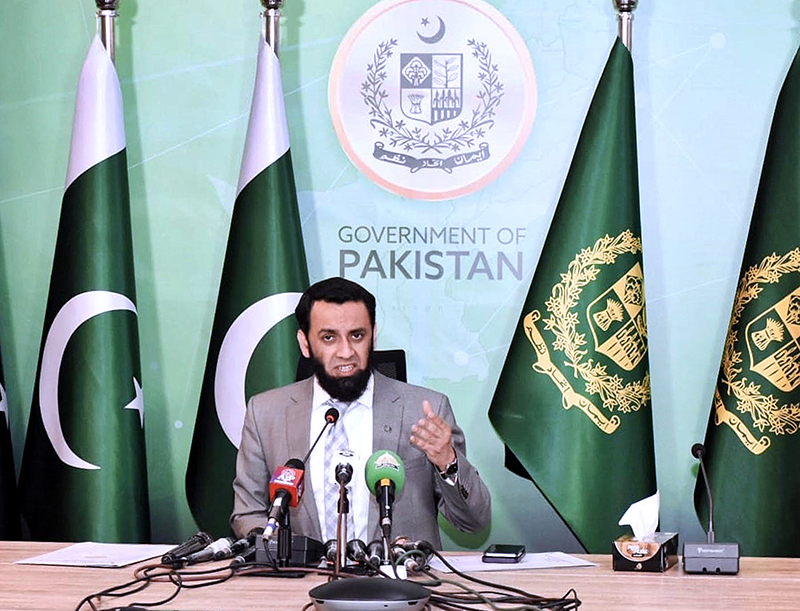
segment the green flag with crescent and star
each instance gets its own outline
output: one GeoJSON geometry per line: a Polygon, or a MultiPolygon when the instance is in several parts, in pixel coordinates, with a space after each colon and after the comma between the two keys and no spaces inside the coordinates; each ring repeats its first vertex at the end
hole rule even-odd
{"type": "Polygon", "coordinates": [[[294,382],[299,354],[293,312],[301,294],[309,284],[294,180],[278,58],[261,33],[256,78],[236,200],[234,207],[186,478],[186,490],[190,508],[200,528],[219,537],[229,533],[228,521],[233,507],[232,482],[247,400],[255,393],[294,382]]]}
{"type": "Polygon", "coordinates": [[[575,153],[488,412],[493,426],[586,550],[592,553],[608,553],[613,540],[628,532],[617,524],[629,504],[654,494],[656,489],[641,240],[632,57],[619,38],[613,47],[584,122],[575,153]]]}
{"type": "MultiPolygon", "coordinates": [[[[714,499],[716,540],[739,543],[742,556],[796,556],[800,527],[800,431],[800,254],[800,50],[792,62],[777,100],[720,367],[705,440],[705,460],[714,499]]],[[[696,484],[694,499],[698,516],[704,525],[709,517],[706,491],[701,475],[696,484]]]]}
{"type": "Polygon", "coordinates": [[[13,451],[11,440],[7,393],[6,394],[2,362],[0,362],[0,540],[18,540],[21,536],[21,529],[13,451]]]}
{"type": "Polygon", "coordinates": [[[66,186],[63,196],[36,379],[20,475],[20,500],[23,517],[33,539],[60,541],[149,542],[150,528],[137,317],[122,96],[116,71],[98,35],[91,44],[78,83],[66,186]]]}

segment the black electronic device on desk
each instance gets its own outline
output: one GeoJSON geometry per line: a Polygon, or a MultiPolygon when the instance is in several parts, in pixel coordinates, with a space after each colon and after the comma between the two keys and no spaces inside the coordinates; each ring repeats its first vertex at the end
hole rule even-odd
{"type": "Polygon", "coordinates": [[[526,551],[524,545],[510,544],[491,544],[484,552],[481,560],[485,563],[518,563],[525,555],[526,551]]]}

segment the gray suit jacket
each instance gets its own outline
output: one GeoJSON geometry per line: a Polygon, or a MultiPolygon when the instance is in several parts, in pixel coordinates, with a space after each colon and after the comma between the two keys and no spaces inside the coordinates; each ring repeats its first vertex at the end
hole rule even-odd
{"type": "MultiPolygon", "coordinates": [[[[374,372],[373,425],[373,449],[386,449],[396,451],[405,465],[405,486],[394,502],[392,536],[402,535],[428,541],[437,548],[442,548],[437,518],[439,510],[458,530],[474,533],[488,525],[490,518],[490,496],[476,469],[467,461],[464,434],[456,424],[448,398],[444,395],[424,388],[403,383],[374,372]],[[453,429],[453,444],[458,458],[459,470],[455,487],[444,481],[422,451],[412,446],[409,440],[411,428],[422,416],[422,400],[428,400],[433,408],[453,429]]],[[[269,505],[268,485],[272,471],[292,457],[303,458],[310,445],[310,423],[313,377],[297,383],[265,392],[252,397],[248,404],[237,461],[231,526],[238,536],[245,536],[253,527],[264,527],[269,505]]],[[[293,533],[321,539],[319,518],[309,477],[305,481],[305,493],[298,507],[291,510],[291,524],[293,533]]],[[[368,531],[373,539],[380,537],[377,501],[369,506],[368,531]]]]}

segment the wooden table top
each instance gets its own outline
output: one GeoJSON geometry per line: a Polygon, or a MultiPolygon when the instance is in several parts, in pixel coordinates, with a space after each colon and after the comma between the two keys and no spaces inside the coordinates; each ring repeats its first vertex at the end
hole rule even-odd
{"type": "MultiPolygon", "coordinates": [[[[742,558],[738,576],[686,575],[679,564],[662,573],[633,573],[612,571],[610,554],[582,556],[598,566],[531,570],[517,570],[477,573],[482,579],[514,586],[545,597],[558,598],[574,587],[582,604],[581,608],[593,611],[628,609],[674,609],[683,611],[750,610],[764,609],[791,610],[800,609],[800,558],[742,558]]],[[[135,567],[108,569],[13,564],[13,562],[67,546],[61,543],[21,542],[0,542],[0,611],[72,611],[85,595],[132,580],[135,567]]],[[[238,575],[223,583],[197,589],[183,589],[175,599],[156,609],[190,611],[300,611],[309,601],[308,590],[326,581],[323,576],[310,575],[300,579],[281,579],[238,575]]],[[[105,609],[157,600],[170,594],[175,588],[170,584],[158,583],[135,595],[122,599],[104,598],[97,608],[105,609]]]]}

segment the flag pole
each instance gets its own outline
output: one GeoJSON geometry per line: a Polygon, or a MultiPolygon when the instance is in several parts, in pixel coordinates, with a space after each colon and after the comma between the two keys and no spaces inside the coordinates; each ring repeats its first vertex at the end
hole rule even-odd
{"type": "Polygon", "coordinates": [[[265,10],[263,14],[265,25],[265,37],[266,41],[272,48],[277,57],[279,54],[279,23],[281,15],[281,7],[284,0],[261,0],[261,4],[264,6],[265,10]]]}
{"type": "Polygon", "coordinates": [[[614,0],[615,5],[618,12],[618,33],[621,40],[630,53],[632,45],[632,30],[633,12],[637,5],[638,0],[614,0]]]}
{"type": "Polygon", "coordinates": [[[102,42],[106,49],[112,64],[115,60],[115,39],[114,20],[118,15],[117,11],[119,0],[95,0],[98,10],[97,15],[100,28],[100,37],[102,42]]]}

